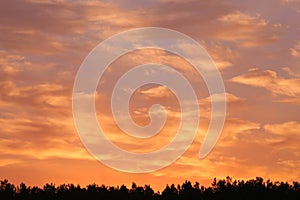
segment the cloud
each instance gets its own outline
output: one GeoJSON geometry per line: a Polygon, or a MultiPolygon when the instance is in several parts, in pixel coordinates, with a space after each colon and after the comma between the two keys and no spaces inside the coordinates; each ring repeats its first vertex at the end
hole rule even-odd
{"type": "Polygon", "coordinates": [[[292,3],[299,2],[299,0],[280,0],[284,3],[292,3]]]}
{"type": "Polygon", "coordinates": [[[70,97],[66,97],[63,93],[68,89],[63,86],[59,84],[40,84],[29,86],[19,86],[11,81],[2,81],[0,84],[1,91],[0,94],[2,101],[6,101],[10,103],[15,105],[16,107],[25,105],[30,106],[34,106],[35,108],[48,109],[48,110],[54,108],[51,106],[55,106],[63,108],[69,107],[70,101],[70,97]]]}
{"type": "Polygon", "coordinates": [[[286,168],[294,168],[294,169],[298,167],[299,165],[300,167],[300,161],[295,160],[291,160],[290,159],[286,160],[281,160],[276,163],[280,165],[281,165],[286,168]]]}
{"type": "Polygon", "coordinates": [[[110,36],[120,31],[131,27],[138,26],[139,22],[141,18],[134,16],[139,13],[131,12],[127,12],[113,3],[109,3],[101,1],[88,1],[90,2],[74,1],[71,3],[68,1],[27,1],[12,0],[3,2],[0,11],[1,34],[0,41],[3,47],[8,51],[38,56],[44,55],[49,56],[59,56],[67,53],[66,50],[75,54],[86,53],[101,40],[110,36]]]}
{"type": "Polygon", "coordinates": [[[292,70],[291,68],[287,67],[283,67],[282,70],[286,72],[288,72],[286,73],[292,77],[298,77],[296,78],[300,77],[300,74],[293,71],[292,70]]]}
{"type": "Polygon", "coordinates": [[[296,42],[296,43],[293,48],[290,48],[290,54],[295,57],[300,57],[300,41],[296,42]]]}
{"type": "Polygon", "coordinates": [[[218,18],[218,23],[219,21],[218,28],[216,26],[215,29],[221,29],[220,31],[215,33],[215,36],[221,40],[235,41],[241,45],[246,47],[250,47],[257,46],[262,44],[274,42],[279,38],[281,25],[279,24],[271,24],[260,16],[259,15],[253,16],[249,15],[237,10],[230,13],[222,16],[218,18]]]}
{"type": "Polygon", "coordinates": [[[238,57],[239,57],[238,52],[233,51],[233,50],[229,45],[225,45],[220,42],[217,43],[212,41],[212,42],[201,41],[201,43],[209,53],[210,57],[211,56],[219,70],[221,70],[221,71],[225,69],[233,66],[233,64],[238,57]]]}
{"type": "Polygon", "coordinates": [[[264,127],[265,130],[277,135],[283,136],[284,137],[288,137],[292,135],[298,135],[300,140],[299,129],[300,131],[300,123],[296,121],[288,121],[290,122],[286,122],[279,124],[266,124],[264,127]]]}
{"type": "Polygon", "coordinates": [[[163,187],[161,182],[182,182],[186,179],[204,181],[209,185],[212,177],[224,178],[229,175],[239,178],[251,178],[258,175],[273,179],[299,179],[299,136],[298,107],[289,103],[300,104],[299,74],[297,70],[299,53],[299,38],[297,27],[298,13],[293,10],[296,6],[288,6],[276,1],[272,2],[272,6],[266,1],[252,3],[224,1],[171,1],[167,0],[155,1],[114,1],[85,1],[27,0],[21,1],[14,0],[2,2],[0,9],[1,36],[0,65],[0,122],[1,126],[0,143],[0,176],[8,178],[17,182],[24,181],[29,184],[42,184],[49,181],[62,183],[68,181],[82,184],[100,180],[105,184],[121,184],[136,181],[142,185],[146,182],[159,188],[163,187]],[[209,156],[202,160],[198,159],[199,149],[209,125],[210,109],[210,98],[204,81],[184,59],[165,51],[155,50],[136,51],[123,56],[113,63],[100,82],[96,99],[96,105],[98,120],[110,139],[121,148],[134,152],[146,152],[161,148],[173,138],[180,123],[180,115],[178,103],[167,91],[164,87],[142,87],[132,99],[130,110],[133,120],[141,126],[149,123],[148,111],[150,106],[158,101],[164,105],[168,113],[168,119],[162,132],[146,141],[132,138],[121,131],[116,125],[110,111],[110,93],[119,77],[134,66],[150,62],[156,62],[172,66],[186,77],[197,91],[201,116],[199,130],[194,142],[185,154],[171,166],[151,174],[134,175],[121,173],[110,169],[95,160],[86,152],[80,141],[73,124],[71,98],[74,78],[81,62],[92,48],[104,39],[125,30],[145,26],[156,26],[174,29],[188,35],[205,47],[215,61],[225,81],[233,77],[229,82],[225,82],[228,113],[222,136],[209,156]],[[239,84],[261,88],[270,92],[273,96],[267,96],[263,93],[251,93],[253,88],[243,86],[239,84]],[[242,74],[250,65],[260,67],[242,74]],[[274,71],[284,65],[283,71],[274,71]],[[88,172],[83,174],[77,171],[88,172]],[[269,71],[264,66],[269,66],[269,71]]]}
{"type": "Polygon", "coordinates": [[[226,120],[222,134],[220,144],[218,145],[223,146],[231,146],[235,144],[239,141],[243,140],[248,137],[250,133],[251,136],[252,131],[261,129],[260,128],[260,124],[255,122],[253,122],[246,120],[235,118],[231,118],[226,120]]]}
{"type": "Polygon", "coordinates": [[[291,97],[289,98],[282,98],[278,100],[278,102],[287,103],[293,104],[297,104],[300,105],[300,97],[291,97]]]}
{"type": "MultiPolygon", "coordinates": [[[[245,99],[239,97],[234,95],[235,94],[228,93],[224,94],[226,95],[226,103],[234,103],[244,101],[245,99]]],[[[200,99],[199,101],[200,106],[202,104],[210,104],[211,100],[211,97],[206,97],[208,98],[200,99]]],[[[224,98],[220,98],[224,96],[220,94],[214,94],[214,98],[216,102],[224,100],[222,99],[224,98]]]]}
{"type": "Polygon", "coordinates": [[[39,144],[21,140],[13,140],[15,141],[7,140],[0,140],[1,148],[1,155],[10,155],[11,158],[17,157],[19,158],[15,160],[11,159],[9,163],[7,159],[4,159],[4,161],[0,160],[0,165],[5,165],[12,164],[12,162],[23,163],[28,159],[34,159],[45,160],[51,158],[58,158],[79,159],[85,159],[89,160],[93,159],[87,152],[84,148],[79,148],[71,145],[64,141],[57,140],[56,142],[52,141],[47,142],[52,143],[53,147],[45,146],[48,148],[35,148],[39,144]]]}
{"type": "Polygon", "coordinates": [[[249,69],[247,74],[240,75],[235,77],[230,80],[232,82],[238,83],[251,86],[263,88],[270,91],[272,94],[277,95],[283,95],[292,97],[296,97],[300,95],[300,79],[292,78],[288,79],[281,77],[279,77],[275,71],[270,70],[266,70],[262,71],[257,68],[251,68],[253,69],[249,69]]]}
{"type": "Polygon", "coordinates": [[[153,87],[149,89],[145,90],[141,90],[140,92],[141,94],[148,95],[150,97],[167,97],[171,95],[171,92],[167,87],[163,86],[156,86],[158,87],[153,87]]]}
{"type": "Polygon", "coordinates": [[[270,22],[261,15],[256,13],[244,12],[243,5],[241,4],[236,4],[226,1],[209,1],[211,2],[193,1],[182,2],[178,1],[161,1],[160,6],[155,8],[151,7],[147,10],[148,15],[144,18],[144,22],[153,26],[163,26],[181,31],[195,37],[200,40],[202,39],[215,41],[216,40],[224,42],[232,42],[240,46],[247,47],[253,47],[265,44],[269,44],[275,42],[280,38],[282,30],[286,28],[282,24],[270,22]],[[163,12],[163,18],[158,14],[163,12]],[[187,27],[192,27],[193,27],[192,31],[187,27]]]}

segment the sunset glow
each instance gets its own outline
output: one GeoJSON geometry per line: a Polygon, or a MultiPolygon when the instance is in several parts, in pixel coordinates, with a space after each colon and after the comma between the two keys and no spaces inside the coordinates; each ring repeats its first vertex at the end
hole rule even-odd
{"type": "MultiPolygon", "coordinates": [[[[23,0],[9,0],[1,2],[0,11],[0,178],[18,184],[22,181],[30,185],[42,185],[50,181],[56,184],[69,183],[84,185],[92,183],[111,185],[130,185],[133,181],[139,185],[150,184],[155,190],[160,190],[168,183],[181,183],[186,180],[197,181],[205,185],[210,184],[214,177],[219,178],[250,179],[258,176],[267,179],[286,181],[300,181],[300,4],[299,0],[227,1],[178,1],[166,0],[144,1],[115,1],[23,0]],[[120,32],[140,27],[161,27],[178,31],[192,38],[205,48],[214,61],[223,79],[226,91],[227,105],[226,119],[222,133],[214,149],[203,159],[199,159],[199,151],[210,123],[212,98],[216,102],[220,96],[210,96],[204,80],[188,61],[170,52],[159,49],[146,49],[133,51],[120,57],[110,65],[99,82],[95,96],[95,106],[98,122],[112,143],[128,151],[137,153],[154,151],[163,147],[173,139],[180,124],[181,114],[180,103],[170,89],[161,85],[149,84],[137,89],[130,100],[129,112],[134,122],[141,126],[149,124],[149,107],[158,103],[164,106],[168,117],[163,128],[159,133],[148,139],[135,138],[122,132],[115,122],[111,108],[111,97],[113,88],[122,75],[134,67],[148,63],[158,63],[173,67],[188,79],[196,92],[200,116],[199,128],[192,144],[182,156],[168,167],[149,173],[135,174],[120,172],[110,168],[95,159],[82,144],[74,123],[72,109],[72,98],[73,86],[78,69],[91,50],[104,40],[120,32]]],[[[181,46],[188,51],[190,46],[181,46]]]]}

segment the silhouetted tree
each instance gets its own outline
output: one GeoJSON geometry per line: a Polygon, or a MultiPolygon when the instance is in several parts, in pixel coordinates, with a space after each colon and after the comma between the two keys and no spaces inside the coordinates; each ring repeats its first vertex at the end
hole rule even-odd
{"type": "Polygon", "coordinates": [[[254,199],[269,199],[276,200],[287,199],[300,200],[300,185],[297,181],[290,184],[286,182],[273,182],[269,180],[265,181],[259,177],[248,181],[240,180],[233,180],[229,176],[225,179],[219,180],[215,178],[209,187],[202,186],[196,181],[193,185],[190,181],[186,181],[181,185],[177,185],[177,187],[173,184],[166,186],[162,193],[154,191],[149,185],[138,186],[133,182],[130,190],[124,185],[119,187],[91,184],[83,188],[79,185],[67,184],[56,186],[52,183],[46,184],[41,188],[35,186],[30,188],[23,183],[16,187],[7,180],[0,181],[0,200],[75,200],[79,199],[96,200],[169,200],[199,200],[203,199],[208,200],[221,200],[229,199],[234,200],[243,199],[247,200],[254,199]]]}

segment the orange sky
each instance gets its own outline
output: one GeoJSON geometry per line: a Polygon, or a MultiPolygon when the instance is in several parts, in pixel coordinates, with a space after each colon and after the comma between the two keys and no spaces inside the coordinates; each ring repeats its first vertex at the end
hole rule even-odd
{"type": "Polygon", "coordinates": [[[209,185],[214,177],[223,178],[230,176],[236,179],[248,179],[258,176],[274,180],[300,181],[300,105],[300,0],[230,1],[174,1],[170,0],[146,1],[103,1],[27,0],[7,0],[0,3],[0,13],[0,180],[5,178],[14,183],[24,182],[31,185],[41,185],[47,182],[62,183],[78,183],[82,185],[95,182],[110,185],[130,184],[134,181],[138,184],[150,184],[156,189],[161,189],[168,183],[181,183],[187,179],[209,185]],[[96,98],[96,107],[98,119],[109,137],[114,143],[127,150],[137,152],[151,151],[164,146],[174,135],[179,123],[177,102],[170,90],[157,86],[143,87],[137,90],[131,101],[130,110],[133,118],[139,125],[145,125],[149,122],[148,109],[155,101],[167,105],[169,117],[165,127],[158,135],[148,140],[134,139],[120,132],[114,123],[109,108],[111,90],[122,73],[137,65],[149,62],[164,63],[180,70],[191,82],[197,91],[201,116],[199,131],[191,147],[173,164],[163,169],[147,174],[131,174],[119,172],[109,168],[93,158],[84,147],[80,140],[74,125],[72,113],[72,92],[75,76],[83,60],[96,45],[110,36],[129,29],[150,26],[164,27],[179,31],[191,37],[204,46],[215,62],[223,78],[227,95],[227,117],[221,137],[212,152],[204,159],[198,159],[198,152],[209,123],[210,109],[210,99],[204,82],[201,77],[195,76],[189,64],[179,57],[160,50],[141,50],[124,55],[113,63],[102,81],[102,88],[98,87],[96,98]]]}

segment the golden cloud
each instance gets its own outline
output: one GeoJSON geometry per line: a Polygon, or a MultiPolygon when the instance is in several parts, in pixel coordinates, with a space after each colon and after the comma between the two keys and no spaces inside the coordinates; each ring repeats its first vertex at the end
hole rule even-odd
{"type": "Polygon", "coordinates": [[[294,46],[294,47],[290,49],[290,54],[295,57],[300,57],[300,41],[298,41],[294,46]]]}
{"type": "Polygon", "coordinates": [[[272,94],[277,95],[284,95],[292,97],[295,97],[299,96],[300,92],[300,79],[292,78],[288,79],[281,77],[279,77],[275,71],[269,70],[265,70],[263,71],[256,68],[251,68],[253,69],[249,69],[247,74],[242,75],[234,77],[229,81],[233,82],[243,84],[251,86],[263,88],[269,90],[272,94]]]}

